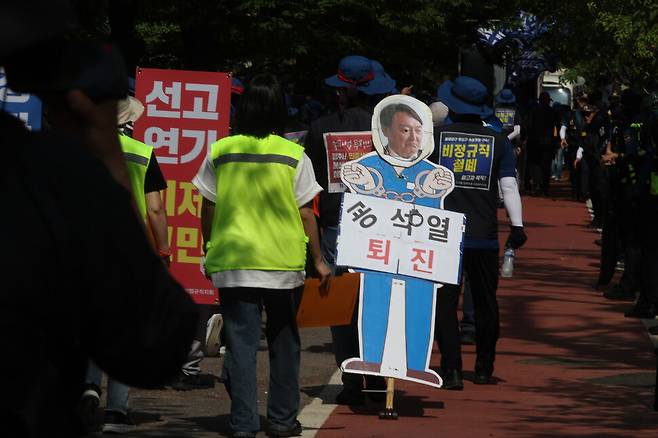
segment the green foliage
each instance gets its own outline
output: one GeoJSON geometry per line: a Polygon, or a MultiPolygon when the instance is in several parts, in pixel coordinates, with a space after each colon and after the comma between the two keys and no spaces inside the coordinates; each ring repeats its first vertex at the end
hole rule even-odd
{"type": "Polygon", "coordinates": [[[360,54],[380,61],[401,86],[414,84],[416,89],[434,90],[444,76],[456,74],[458,46],[471,44],[476,38],[475,29],[493,15],[504,16],[513,2],[493,1],[483,8],[480,2],[464,0],[409,0],[402,2],[395,0],[299,0],[281,1],[253,0],[235,1],[188,0],[184,2],[169,0],[145,0],[137,18],[137,31],[146,43],[146,53],[140,65],[158,68],[181,68],[232,71],[240,76],[249,76],[257,72],[269,71],[294,80],[303,89],[316,89],[323,78],[335,73],[339,59],[350,54],[360,54]]]}
{"type": "Polygon", "coordinates": [[[570,69],[570,74],[573,78],[577,75],[584,76],[591,87],[596,88],[604,84],[615,83],[641,87],[655,87],[655,77],[658,72],[656,60],[658,43],[658,0],[628,0],[566,1],[556,2],[532,1],[523,3],[528,10],[554,22],[551,33],[542,41],[542,50],[558,54],[564,66],[570,69]]]}
{"type": "MultiPolygon", "coordinates": [[[[484,3],[468,0],[301,0],[276,1],[272,0],[145,0],[139,1],[121,0],[123,4],[132,4],[136,32],[145,45],[139,64],[146,67],[230,71],[244,78],[263,71],[277,73],[285,82],[294,81],[301,90],[316,91],[323,78],[335,73],[339,59],[350,54],[360,54],[380,61],[397,81],[399,87],[414,84],[417,91],[433,92],[445,76],[454,76],[457,72],[457,55],[459,47],[469,47],[476,39],[477,27],[509,23],[518,10],[525,10],[553,23],[551,30],[539,43],[538,50],[558,55],[571,74],[585,77],[591,86],[616,81],[650,86],[657,74],[656,54],[658,42],[658,0],[553,0],[495,0],[484,3]]],[[[89,19],[95,28],[103,27],[104,19],[89,19]]]]}

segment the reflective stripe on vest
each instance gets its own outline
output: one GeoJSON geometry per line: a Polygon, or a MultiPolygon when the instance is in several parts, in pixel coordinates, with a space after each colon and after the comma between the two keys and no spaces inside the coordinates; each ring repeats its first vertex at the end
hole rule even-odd
{"type": "Polygon", "coordinates": [[[211,160],[215,167],[217,182],[216,189],[217,195],[210,240],[207,244],[206,269],[210,273],[231,270],[302,271],[305,265],[306,239],[295,196],[294,183],[297,166],[303,155],[302,147],[279,136],[271,135],[262,139],[247,136],[237,135],[222,139],[211,145],[211,160]]]}
{"type": "Polygon", "coordinates": [[[262,154],[240,153],[233,153],[220,156],[213,161],[215,168],[221,164],[232,162],[267,163],[275,163],[284,164],[296,169],[299,160],[289,156],[276,154],[262,154]]]}
{"type": "Polygon", "coordinates": [[[139,211],[144,221],[147,221],[147,210],[145,196],[145,179],[153,148],[137,140],[124,135],[119,135],[121,145],[124,155],[133,193],[134,198],[139,211]]]}

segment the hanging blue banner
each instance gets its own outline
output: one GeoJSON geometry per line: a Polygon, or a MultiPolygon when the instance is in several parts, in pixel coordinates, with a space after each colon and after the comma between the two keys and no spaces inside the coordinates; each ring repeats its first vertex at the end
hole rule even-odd
{"type": "Polygon", "coordinates": [[[42,106],[40,99],[33,95],[22,93],[17,93],[8,88],[6,82],[6,76],[3,70],[0,68],[0,108],[5,111],[12,114],[24,122],[28,129],[35,131],[41,130],[42,106]]]}

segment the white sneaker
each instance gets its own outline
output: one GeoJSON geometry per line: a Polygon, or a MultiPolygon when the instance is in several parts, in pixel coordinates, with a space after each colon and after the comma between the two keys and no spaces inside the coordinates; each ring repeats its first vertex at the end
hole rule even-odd
{"type": "Polygon", "coordinates": [[[223,319],[221,314],[213,314],[210,318],[207,323],[205,345],[206,349],[206,356],[217,356],[220,351],[220,338],[221,330],[223,326],[223,319]]]}

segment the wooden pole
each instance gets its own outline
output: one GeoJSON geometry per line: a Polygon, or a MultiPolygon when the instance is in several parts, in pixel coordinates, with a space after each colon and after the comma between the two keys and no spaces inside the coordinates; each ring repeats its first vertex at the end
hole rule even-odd
{"type": "Polygon", "coordinates": [[[386,403],[386,409],[390,409],[391,410],[393,409],[394,395],[395,379],[391,377],[386,378],[387,382],[386,403]]]}
{"type": "Polygon", "coordinates": [[[395,378],[387,377],[386,379],[387,383],[386,396],[386,402],[385,409],[379,413],[379,419],[398,420],[398,413],[393,409],[394,404],[395,378]]]}

